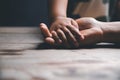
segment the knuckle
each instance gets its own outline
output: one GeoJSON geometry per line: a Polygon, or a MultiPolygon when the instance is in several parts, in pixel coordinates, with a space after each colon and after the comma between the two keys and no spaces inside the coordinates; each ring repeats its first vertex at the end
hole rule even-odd
{"type": "Polygon", "coordinates": [[[54,31],[50,32],[54,35],[57,33],[54,31]]]}
{"type": "Polygon", "coordinates": [[[59,29],[58,28],[57,33],[61,33],[61,30],[59,29]]]}
{"type": "Polygon", "coordinates": [[[68,34],[70,33],[68,29],[64,28],[65,33],[68,34]]]}

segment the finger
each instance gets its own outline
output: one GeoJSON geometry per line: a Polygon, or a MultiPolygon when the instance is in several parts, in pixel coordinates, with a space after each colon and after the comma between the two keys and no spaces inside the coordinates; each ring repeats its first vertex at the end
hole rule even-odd
{"type": "Polygon", "coordinates": [[[79,30],[83,30],[87,29],[92,28],[91,23],[93,23],[93,20],[95,19],[91,18],[79,18],[81,19],[77,19],[76,22],[77,22],[79,26],[79,30]]]}
{"type": "Polygon", "coordinates": [[[47,37],[46,39],[45,37],[45,42],[51,45],[54,45],[55,44],[55,40],[53,38],[49,37],[47,37]]]}
{"type": "MultiPolygon", "coordinates": [[[[75,20],[77,22],[78,26],[83,26],[86,22],[84,18],[80,18],[75,20]]],[[[87,22],[88,22],[88,21],[87,20],[87,22]]]]}
{"type": "Polygon", "coordinates": [[[84,39],[84,36],[80,33],[79,29],[75,28],[72,26],[65,26],[68,28],[78,41],[80,41],[84,39]]]}
{"type": "Polygon", "coordinates": [[[85,28],[84,29],[85,24],[84,20],[81,19],[83,18],[80,18],[75,20],[77,23],[79,27],[79,30],[84,30],[85,28]]]}
{"type": "Polygon", "coordinates": [[[50,32],[52,33],[52,37],[53,37],[57,45],[60,45],[62,42],[59,37],[55,31],[50,32]]]}
{"type": "Polygon", "coordinates": [[[52,36],[47,26],[43,23],[41,23],[40,26],[41,31],[45,38],[46,37],[51,37],[52,36]]]}
{"type": "Polygon", "coordinates": [[[64,33],[60,28],[59,30],[58,28],[57,33],[59,37],[62,41],[64,46],[68,48],[70,48],[70,45],[69,45],[66,37],[64,33]]]}
{"type": "Polygon", "coordinates": [[[79,28],[77,22],[73,20],[71,20],[71,25],[76,26],[74,27],[79,28]]]}
{"type": "Polygon", "coordinates": [[[64,26],[63,30],[69,42],[72,46],[77,47],[79,46],[79,44],[72,33],[68,30],[70,29],[68,29],[65,27],[64,26]]]}
{"type": "Polygon", "coordinates": [[[62,27],[62,26],[58,24],[59,25],[52,25],[50,28],[50,32],[54,31],[52,30],[57,31],[57,29],[62,27]]]}

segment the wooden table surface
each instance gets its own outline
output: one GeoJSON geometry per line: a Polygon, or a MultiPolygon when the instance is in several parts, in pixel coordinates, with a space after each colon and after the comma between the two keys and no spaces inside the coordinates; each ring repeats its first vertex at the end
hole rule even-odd
{"type": "Polygon", "coordinates": [[[11,27],[12,28],[6,27],[1,27],[0,30],[0,80],[120,80],[120,46],[118,45],[111,44],[107,43],[98,44],[97,46],[87,48],[73,49],[56,49],[51,47],[51,46],[44,44],[43,43],[42,37],[39,28],[35,27],[32,28],[28,27],[17,27],[19,28],[11,27]]]}

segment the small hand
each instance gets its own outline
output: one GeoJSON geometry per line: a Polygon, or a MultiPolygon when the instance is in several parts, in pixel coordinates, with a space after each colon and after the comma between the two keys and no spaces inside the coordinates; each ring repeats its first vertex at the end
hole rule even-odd
{"type": "MultiPolygon", "coordinates": [[[[42,32],[45,38],[45,42],[47,42],[48,44],[51,44],[51,45],[56,45],[55,39],[57,41],[57,40],[61,40],[59,38],[57,38],[58,36],[55,35],[59,35],[59,37],[63,37],[63,36],[66,36],[64,34],[61,34],[61,32],[59,30],[57,31],[58,33],[56,33],[55,31],[52,31],[52,35],[49,30],[48,27],[43,23],[40,24],[40,28],[42,33],[42,32]]],[[[67,37],[69,40],[72,40],[72,37],[74,37],[66,27],[65,30],[64,29],[63,30],[67,34],[71,36],[70,38],[67,36],[67,37]]],[[[75,34],[74,32],[74,28],[67,27],[71,30],[71,32],[75,34]],[[73,31],[73,32],[72,31],[73,31]]],[[[57,46],[64,45],[62,44],[62,41],[60,41],[60,45],[57,46]]],[[[70,46],[67,45],[67,48],[69,48],[70,46]]],[[[76,34],[78,34],[76,33],[76,34]]],[[[79,32],[79,31],[78,31],[79,32]]],[[[80,35],[81,36],[81,35],[80,35]]],[[[74,38],[73,38],[74,39],[74,38]]],[[[74,43],[75,44],[75,43],[74,43]]]]}
{"type": "Polygon", "coordinates": [[[59,17],[55,19],[55,22],[54,20],[50,28],[50,31],[54,40],[55,40],[55,44],[60,45],[62,44],[63,45],[66,47],[72,47],[70,46],[78,47],[79,45],[78,41],[76,40],[79,40],[83,38],[80,33],[78,27],[78,25],[75,20],[74,20],[70,18],[63,17],[59,17]]]}

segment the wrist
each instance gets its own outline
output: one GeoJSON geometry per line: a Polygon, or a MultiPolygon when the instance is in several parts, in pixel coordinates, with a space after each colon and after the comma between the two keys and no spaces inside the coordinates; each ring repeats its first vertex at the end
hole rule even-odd
{"type": "Polygon", "coordinates": [[[51,20],[54,21],[57,19],[64,18],[68,17],[64,15],[58,15],[60,16],[55,16],[51,17],[51,20]]]}
{"type": "Polygon", "coordinates": [[[102,40],[102,42],[111,42],[109,41],[113,38],[112,37],[111,35],[112,31],[109,24],[107,23],[109,22],[101,22],[102,24],[101,28],[103,33],[102,40]]]}
{"type": "Polygon", "coordinates": [[[59,15],[61,16],[56,16],[50,17],[50,25],[55,21],[59,19],[66,18],[68,17],[64,15],[59,15]]]}

